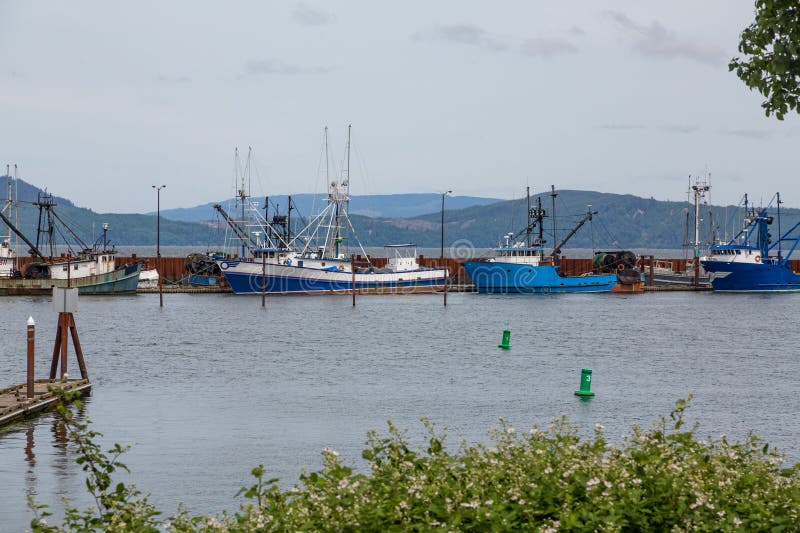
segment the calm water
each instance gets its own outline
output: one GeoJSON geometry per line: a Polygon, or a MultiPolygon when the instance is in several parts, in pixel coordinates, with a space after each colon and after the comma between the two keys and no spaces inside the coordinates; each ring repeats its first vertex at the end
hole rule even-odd
{"type": "MultiPolygon", "coordinates": [[[[607,295],[509,296],[451,294],[445,310],[438,295],[360,297],[354,310],[348,296],[275,297],[261,310],[260,298],[225,295],[165,295],[165,307],[159,310],[157,294],[114,298],[82,297],[76,319],[95,389],[84,410],[108,443],[119,442],[133,446],[125,458],[133,473],[130,478],[169,515],[181,501],[198,513],[236,507],[235,493],[248,479],[249,470],[260,462],[289,486],[304,467],[319,468],[321,448],[333,447],[358,466],[366,431],[384,428],[388,418],[415,436],[421,435],[420,415],[448,428],[451,442],[484,440],[500,416],[522,429],[566,413],[586,431],[601,422],[615,441],[635,423],[647,425],[690,391],[696,395],[691,414],[700,420],[702,433],[741,437],[750,428],[784,450],[792,462],[800,461],[800,396],[797,392],[800,296],[666,293],[631,296],[607,295]],[[596,398],[587,404],[574,398],[581,367],[593,368],[596,398]],[[512,350],[502,352],[497,347],[503,328],[512,329],[512,350]]],[[[23,531],[29,522],[26,494],[57,508],[66,494],[82,507],[89,505],[74,453],[62,446],[50,414],[0,431],[0,531],[23,531]]],[[[2,305],[0,364],[1,386],[24,381],[25,322],[30,314],[37,320],[37,370],[42,377],[48,370],[56,319],[46,298],[4,298],[2,305]]],[[[77,366],[70,353],[71,374],[77,375],[77,366]]]]}

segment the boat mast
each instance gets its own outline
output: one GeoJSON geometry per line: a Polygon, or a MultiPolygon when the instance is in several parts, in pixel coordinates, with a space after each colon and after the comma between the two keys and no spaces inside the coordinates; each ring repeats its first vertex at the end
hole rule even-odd
{"type": "Polygon", "coordinates": [[[748,195],[746,192],[744,195],[744,211],[743,228],[741,233],[743,233],[743,243],[748,245],[749,237],[749,211],[748,207],[749,203],[748,199],[748,195]]]}
{"type": "MultiPolygon", "coordinates": [[[[558,242],[557,237],[556,207],[556,201],[557,193],[555,193],[554,185],[551,185],[552,208],[552,212],[551,214],[552,218],[553,236],[553,241],[554,243],[558,242]]],[[[554,261],[558,262],[556,247],[553,250],[554,261]]]]}
{"type": "Polygon", "coordinates": [[[289,195],[287,202],[287,210],[286,235],[286,246],[288,249],[290,241],[292,240],[291,235],[291,213],[293,208],[293,204],[291,195],[289,195]]]}
{"type": "Polygon", "coordinates": [[[529,249],[531,246],[531,234],[532,230],[531,225],[531,208],[530,191],[530,187],[528,186],[526,187],[527,207],[527,223],[526,232],[527,242],[526,244],[529,249]]]}
{"type": "Polygon", "coordinates": [[[540,253],[540,257],[544,257],[544,252],[543,248],[545,243],[543,235],[544,230],[543,225],[543,219],[545,215],[545,211],[542,209],[541,194],[537,198],[537,211],[536,215],[539,229],[539,246],[543,247],[540,253]]]}
{"type": "Polygon", "coordinates": [[[705,199],[706,194],[710,189],[710,187],[706,181],[701,182],[699,178],[696,178],[696,182],[691,188],[694,194],[694,206],[695,210],[694,217],[694,240],[693,244],[694,252],[694,258],[695,266],[697,266],[697,260],[700,255],[700,224],[701,220],[700,215],[700,207],[701,199],[705,199]]]}
{"type": "Polygon", "coordinates": [[[782,259],[782,251],[781,242],[783,236],[781,232],[781,214],[780,209],[781,203],[780,194],[779,192],[776,194],[777,198],[777,210],[778,232],[778,238],[779,236],[778,245],[778,261],[780,262],[782,259]]]}

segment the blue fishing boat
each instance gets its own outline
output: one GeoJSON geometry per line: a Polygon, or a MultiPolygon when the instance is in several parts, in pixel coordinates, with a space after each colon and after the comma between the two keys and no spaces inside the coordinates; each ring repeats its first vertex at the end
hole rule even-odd
{"type": "Polygon", "coordinates": [[[544,248],[538,247],[513,246],[496,248],[497,256],[484,261],[469,261],[464,263],[464,267],[472,280],[478,293],[551,293],[574,292],[607,292],[613,289],[617,281],[617,274],[590,274],[579,276],[563,276],[555,264],[552,256],[544,256],[544,248]]]}
{"type": "Polygon", "coordinates": [[[792,270],[789,259],[800,241],[798,233],[799,221],[784,233],[781,228],[780,196],[778,192],[768,206],[757,209],[748,205],[747,195],[744,196],[744,228],[728,243],[709,246],[709,255],[701,258],[701,263],[705,270],[710,273],[712,287],[715,291],[726,292],[800,292],[800,276],[792,270]],[[777,221],[778,240],[773,240],[769,228],[777,221]],[[767,211],[775,202],[776,208],[776,217],[769,215],[767,211]],[[783,249],[783,242],[791,243],[787,251],[783,249]]]}
{"type": "MultiPolygon", "coordinates": [[[[526,228],[517,235],[509,234],[506,238],[506,246],[495,248],[495,256],[484,261],[466,261],[464,266],[478,293],[563,293],[586,292],[610,292],[615,286],[618,279],[617,274],[588,274],[577,276],[562,276],[558,262],[561,249],[577,232],[587,222],[598,212],[589,210],[584,217],[554,249],[551,255],[545,255],[543,228],[543,220],[547,215],[541,204],[541,195],[537,199],[537,207],[532,209],[530,205],[530,196],[528,193],[528,223],[526,228]],[[527,243],[512,242],[523,233],[527,233],[527,243]],[[539,236],[532,239],[530,234],[538,226],[539,236]]],[[[557,195],[553,187],[551,194],[553,198],[553,212],[557,195]]],[[[555,220],[554,216],[553,234],[556,235],[555,220]]]]}

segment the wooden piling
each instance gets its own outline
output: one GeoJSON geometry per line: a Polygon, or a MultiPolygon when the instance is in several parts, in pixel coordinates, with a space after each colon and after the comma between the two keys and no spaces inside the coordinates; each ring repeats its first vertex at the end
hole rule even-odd
{"type": "Polygon", "coordinates": [[[352,284],[352,306],[355,307],[356,303],[356,289],[355,272],[356,274],[355,265],[355,256],[351,254],[351,262],[352,284]]]}
{"type": "Polygon", "coordinates": [[[35,351],[35,323],[32,317],[29,317],[27,324],[27,369],[26,396],[29,400],[34,398],[34,377],[35,367],[34,363],[35,351]]]}

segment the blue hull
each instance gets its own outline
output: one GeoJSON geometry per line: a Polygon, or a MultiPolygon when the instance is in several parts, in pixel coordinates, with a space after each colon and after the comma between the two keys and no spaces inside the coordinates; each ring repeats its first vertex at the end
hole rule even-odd
{"type": "Polygon", "coordinates": [[[706,270],[714,275],[711,284],[714,291],[734,291],[741,292],[745,291],[764,292],[795,292],[800,291],[800,275],[795,274],[787,263],[779,264],[764,263],[760,264],[710,261],[700,261],[706,270]]]}
{"type": "MultiPolygon", "coordinates": [[[[235,294],[260,294],[264,292],[271,294],[304,293],[319,294],[337,292],[351,292],[353,288],[353,281],[339,280],[327,280],[308,278],[270,275],[266,276],[266,289],[261,288],[264,280],[261,275],[248,274],[223,271],[226,280],[235,294]]],[[[395,292],[399,293],[420,291],[429,292],[443,286],[445,282],[444,278],[437,278],[428,280],[411,280],[395,282],[355,282],[355,289],[360,292],[395,292]]]]}
{"type": "Polygon", "coordinates": [[[522,264],[495,262],[471,262],[464,262],[464,267],[475,285],[477,292],[484,293],[564,293],[587,292],[607,292],[612,290],[617,281],[617,275],[594,275],[565,277],[560,275],[556,267],[547,265],[538,266],[522,264]]]}

